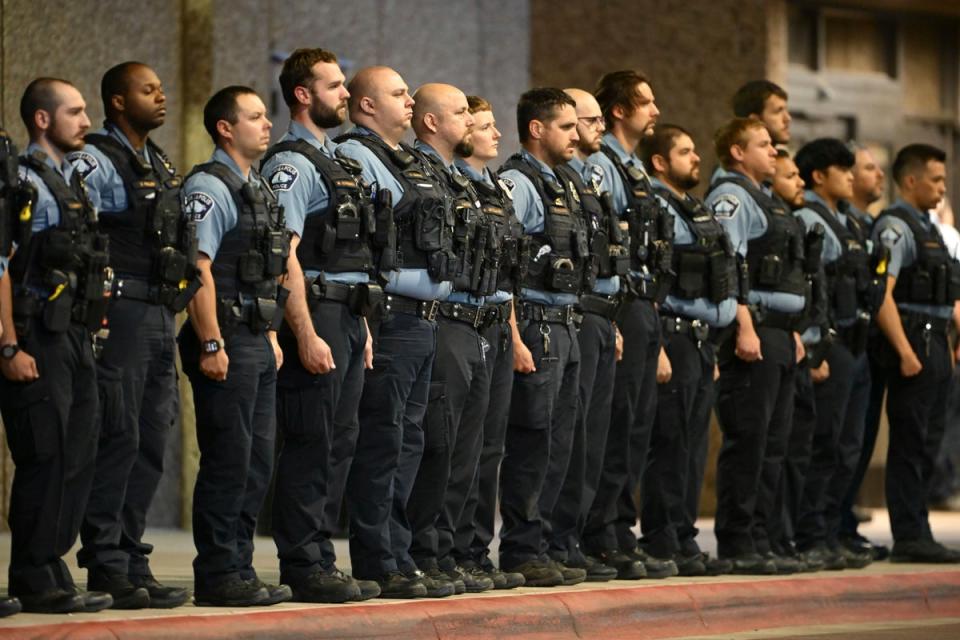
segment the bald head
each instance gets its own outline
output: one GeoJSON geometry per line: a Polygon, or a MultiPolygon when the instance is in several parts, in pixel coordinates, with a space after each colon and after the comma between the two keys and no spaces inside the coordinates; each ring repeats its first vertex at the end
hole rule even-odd
{"type": "Polygon", "coordinates": [[[349,115],[352,122],[370,129],[380,135],[386,141],[394,146],[399,143],[410,124],[414,102],[409,94],[407,86],[400,74],[391,68],[383,66],[361,68],[351,80],[347,88],[350,94],[349,103],[349,115]]]}
{"type": "Polygon", "coordinates": [[[582,159],[600,150],[602,139],[602,135],[605,130],[604,120],[602,111],[595,97],[589,92],[576,88],[568,88],[563,91],[576,103],[575,109],[578,121],[577,130],[579,137],[577,148],[577,155],[582,159]]]}
{"type": "Polygon", "coordinates": [[[429,83],[420,87],[414,94],[413,127],[418,139],[430,145],[449,163],[453,161],[454,155],[469,157],[473,152],[472,137],[473,117],[469,110],[467,98],[461,90],[449,84],[429,83]]]}

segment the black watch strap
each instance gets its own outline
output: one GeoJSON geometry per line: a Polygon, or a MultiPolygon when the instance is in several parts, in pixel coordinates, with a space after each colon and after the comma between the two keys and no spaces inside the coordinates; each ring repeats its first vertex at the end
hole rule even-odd
{"type": "Polygon", "coordinates": [[[19,344],[15,343],[4,345],[0,348],[0,357],[9,360],[13,358],[20,350],[19,344]]]}

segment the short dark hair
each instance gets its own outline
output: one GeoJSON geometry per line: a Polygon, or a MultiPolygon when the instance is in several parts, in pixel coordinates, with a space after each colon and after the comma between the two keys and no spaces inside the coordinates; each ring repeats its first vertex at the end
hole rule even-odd
{"type": "Polygon", "coordinates": [[[107,70],[102,77],[100,91],[105,115],[109,117],[112,113],[111,100],[114,95],[125,95],[129,88],[129,76],[131,70],[142,67],[147,67],[146,64],[136,61],[127,61],[114,66],[107,70]]]}
{"type": "Polygon", "coordinates": [[[337,63],[338,59],[334,53],[321,48],[298,48],[289,55],[284,62],[279,78],[283,98],[288,107],[296,106],[297,101],[294,91],[297,86],[306,86],[313,77],[312,67],[319,62],[330,63],[337,63]]]}
{"type": "Polygon", "coordinates": [[[754,80],[746,83],[736,91],[732,99],[732,105],[734,116],[742,118],[752,115],[762,115],[766,101],[772,95],[788,100],[788,96],[785,90],[777,84],[767,80],[754,80]]]}
{"type": "Polygon", "coordinates": [[[692,138],[691,134],[681,126],[673,124],[659,124],[653,134],[642,139],[640,145],[640,157],[648,171],[654,171],[652,160],[653,156],[658,155],[669,161],[669,154],[675,145],[676,139],[682,135],[686,135],[692,138]]]}
{"type": "Polygon", "coordinates": [[[795,159],[800,175],[804,182],[811,187],[815,184],[812,175],[814,171],[825,171],[833,165],[845,169],[851,169],[855,163],[855,156],[844,142],[835,138],[820,138],[807,143],[797,152],[795,159]]]}
{"type": "Polygon", "coordinates": [[[907,174],[914,174],[919,170],[923,169],[930,160],[946,163],[946,152],[938,147],[921,143],[915,143],[903,147],[897,154],[894,160],[891,171],[895,182],[900,185],[907,174]]]}
{"type": "Polygon", "coordinates": [[[56,89],[57,83],[74,86],[71,82],[63,79],[48,77],[38,77],[28,84],[21,99],[19,108],[21,118],[27,130],[31,135],[35,132],[34,115],[39,110],[47,111],[52,115],[60,104],[56,89]]]}
{"type": "Polygon", "coordinates": [[[645,83],[650,85],[649,79],[641,70],[621,70],[604,74],[598,82],[594,95],[599,104],[608,129],[613,125],[612,110],[618,106],[624,109],[628,116],[635,109],[638,96],[638,86],[645,83]]]}
{"type": "Polygon", "coordinates": [[[492,111],[492,107],[491,103],[481,96],[469,95],[467,96],[468,110],[472,114],[482,111],[492,111]]]}
{"type": "Polygon", "coordinates": [[[576,107],[575,101],[561,89],[555,88],[533,88],[522,94],[517,105],[517,121],[519,137],[521,143],[529,141],[529,126],[532,121],[537,120],[544,122],[552,120],[557,115],[556,111],[564,106],[576,107]]]}
{"type": "Polygon", "coordinates": [[[213,140],[214,144],[218,144],[219,136],[217,129],[217,123],[223,119],[231,124],[236,124],[238,120],[238,109],[237,98],[241,95],[253,94],[257,95],[255,90],[249,87],[238,85],[232,85],[219,90],[209,99],[204,108],[203,115],[204,127],[213,140]]]}
{"type": "Polygon", "coordinates": [[[729,169],[732,165],[734,160],[730,153],[730,148],[735,145],[743,147],[747,144],[747,132],[753,129],[767,129],[761,120],[754,118],[742,118],[738,117],[732,119],[721,126],[714,135],[715,152],[723,167],[729,169]]]}

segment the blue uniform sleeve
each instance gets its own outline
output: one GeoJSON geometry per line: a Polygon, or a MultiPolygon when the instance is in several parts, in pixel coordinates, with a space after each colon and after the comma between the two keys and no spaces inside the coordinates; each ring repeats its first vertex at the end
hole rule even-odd
{"type": "Polygon", "coordinates": [[[67,157],[76,171],[84,180],[91,201],[98,210],[110,212],[126,210],[127,206],[126,191],[123,182],[111,160],[93,145],[86,145],[83,150],[71,153],[67,157]]]}
{"type": "Polygon", "coordinates": [[[325,183],[319,179],[314,165],[301,154],[292,152],[283,152],[275,154],[264,166],[262,173],[277,196],[280,204],[284,207],[285,222],[288,229],[299,236],[303,235],[304,221],[313,201],[318,201],[313,208],[319,210],[325,207],[329,199],[325,183]]]}
{"type": "Polygon", "coordinates": [[[913,264],[915,257],[915,239],[909,227],[900,220],[892,216],[885,216],[874,225],[873,232],[874,242],[879,242],[889,249],[890,257],[887,267],[888,275],[896,278],[900,270],[913,264]]]}
{"type": "Polygon", "coordinates": [[[713,212],[715,218],[726,231],[737,253],[743,257],[747,257],[747,245],[750,238],[751,225],[749,204],[753,204],[749,196],[742,188],[726,182],[713,190],[705,200],[705,206],[713,212]]]}
{"type": "Polygon", "coordinates": [[[381,189],[388,189],[391,193],[395,206],[403,196],[403,188],[396,179],[377,157],[377,156],[360,142],[352,139],[337,145],[337,153],[355,160],[360,163],[363,168],[362,176],[369,185],[374,193],[381,189]]]}
{"type": "Polygon", "coordinates": [[[223,237],[229,231],[236,226],[238,218],[235,204],[225,184],[209,174],[199,173],[190,177],[186,182],[183,189],[183,214],[192,217],[197,224],[198,250],[208,256],[211,260],[215,258],[223,237]]]}
{"type": "Polygon", "coordinates": [[[619,173],[613,163],[606,154],[601,151],[595,153],[588,157],[588,162],[600,168],[604,172],[602,190],[609,191],[613,202],[614,208],[618,216],[622,216],[623,211],[627,208],[627,202],[626,191],[619,173]]]}
{"type": "Polygon", "coordinates": [[[514,209],[516,216],[528,234],[537,233],[544,229],[544,215],[543,204],[534,187],[527,177],[520,171],[513,169],[509,169],[500,174],[500,178],[511,188],[514,209]]]}

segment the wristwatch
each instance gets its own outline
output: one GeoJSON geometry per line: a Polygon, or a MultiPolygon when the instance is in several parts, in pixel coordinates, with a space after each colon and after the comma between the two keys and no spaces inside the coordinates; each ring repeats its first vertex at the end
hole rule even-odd
{"type": "Polygon", "coordinates": [[[222,339],[213,339],[202,342],[201,346],[203,354],[213,354],[218,352],[225,347],[225,341],[222,339]]]}
{"type": "Polygon", "coordinates": [[[11,344],[3,345],[0,349],[0,356],[4,359],[9,360],[13,358],[20,350],[19,345],[15,343],[11,344]]]}

